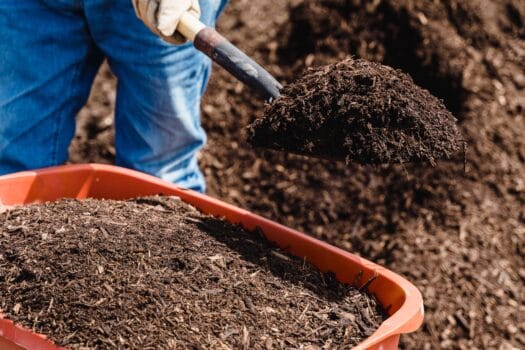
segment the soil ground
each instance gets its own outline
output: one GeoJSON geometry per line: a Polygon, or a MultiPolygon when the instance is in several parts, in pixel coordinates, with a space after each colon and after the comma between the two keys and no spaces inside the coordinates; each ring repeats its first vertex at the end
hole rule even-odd
{"type": "MultiPolygon", "coordinates": [[[[209,143],[201,157],[201,164],[207,179],[210,194],[359,254],[404,275],[422,290],[426,308],[425,324],[419,332],[401,337],[403,349],[520,349],[525,347],[525,137],[525,3],[520,0],[443,0],[437,1],[411,0],[353,1],[329,0],[307,1],[293,0],[271,1],[232,0],[219,25],[222,32],[271,71],[284,83],[293,81],[305,68],[338,61],[350,55],[388,64],[409,73],[417,83],[439,97],[460,121],[460,128],[468,143],[467,166],[460,162],[439,162],[435,168],[407,165],[369,167],[340,164],[278,153],[253,150],[239,131],[263,113],[263,102],[219,68],[215,69],[203,106],[203,123],[209,135],[209,143]]],[[[114,153],[111,141],[111,116],[114,97],[113,84],[106,69],[99,77],[90,102],[80,115],[78,135],[70,154],[73,161],[112,161],[114,153]]]]}
{"type": "Polygon", "coordinates": [[[372,334],[384,320],[383,312],[377,302],[355,288],[341,284],[331,275],[322,273],[304,261],[282,253],[257,232],[249,232],[219,219],[204,215],[175,197],[149,197],[128,201],[68,200],[13,209],[0,215],[0,296],[0,307],[9,319],[50,337],[60,345],[75,349],[203,349],[270,349],[335,347],[340,348],[354,346],[372,334]]]}

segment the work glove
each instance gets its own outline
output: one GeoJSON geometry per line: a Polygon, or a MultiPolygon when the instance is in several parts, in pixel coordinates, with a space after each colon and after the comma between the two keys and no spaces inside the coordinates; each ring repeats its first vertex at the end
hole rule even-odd
{"type": "Polygon", "coordinates": [[[176,32],[177,27],[181,17],[185,12],[189,12],[197,18],[199,18],[201,14],[198,0],[132,0],[136,15],[139,17],[152,32],[158,35],[164,40],[173,44],[182,44],[187,41],[182,35],[176,32]]]}

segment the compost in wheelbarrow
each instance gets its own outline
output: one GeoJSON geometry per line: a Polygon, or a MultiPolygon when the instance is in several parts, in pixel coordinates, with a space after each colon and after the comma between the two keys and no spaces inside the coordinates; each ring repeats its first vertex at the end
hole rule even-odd
{"type": "MultiPolygon", "coordinates": [[[[197,203],[201,210],[226,217],[230,221],[239,222],[249,229],[260,227],[267,237],[299,256],[316,265],[325,271],[333,271],[338,279],[344,282],[353,282],[360,286],[376,274],[378,278],[370,286],[370,290],[379,297],[382,304],[389,307],[390,318],[383,323],[378,331],[363,343],[368,344],[397,344],[399,333],[409,331],[418,326],[421,321],[421,301],[419,292],[405,281],[387,271],[382,271],[371,263],[361,262],[355,257],[298,233],[287,229],[251,214],[189,191],[184,191],[155,179],[110,167],[91,166],[55,169],[37,173],[29,173],[3,178],[0,182],[0,198],[4,204],[13,204],[43,200],[50,200],[68,196],[82,198],[88,196],[107,198],[124,198],[133,195],[142,195],[159,193],[180,195],[185,201],[197,203]],[[15,184],[19,191],[8,191],[15,184]],[[117,182],[122,185],[118,187],[111,187],[117,182]],[[412,310],[407,315],[408,307],[412,310]],[[129,186],[122,187],[123,183],[129,186]]],[[[9,339],[29,348],[36,348],[21,342],[22,337],[10,337],[8,333],[25,332],[15,327],[3,320],[0,333],[9,339]]],[[[248,336],[245,330],[241,327],[244,340],[248,336]]],[[[34,342],[36,338],[29,333],[28,337],[34,342]]],[[[13,226],[11,230],[24,230],[13,226]]],[[[277,252],[277,257],[282,258],[281,253],[277,252]]],[[[60,205],[60,203],[48,205],[60,205]]]]}
{"type": "Polygon", "coordinates": [[[124,201],[102,200],[66,200],[17,208],[0,215],[0,249],[4,252],[0,258],[0,274],[5,280],[0,286],[1,306],[8,318],[24,326],[45,334],[62,346],[104,349],[123,347],[131,349],[193,347],[218,348],[224,344],[230,348],[324,346],[347,347],[356,345],[374,332],[385,319],[385,313],[375,300],[354,287],[339,283],[331,274],[323,274],[309,264],[280,251],[257,232],[249,232],[220,219],[205,215],[176,197],[153,196],[124,201]]]}

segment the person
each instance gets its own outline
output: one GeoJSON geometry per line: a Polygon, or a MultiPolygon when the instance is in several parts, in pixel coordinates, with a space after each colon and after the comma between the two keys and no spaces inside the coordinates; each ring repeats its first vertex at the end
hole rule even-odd
{"type": "Polygon", "coordinates": [[[115,119],[116,164],[154,175],[183,187],[203,192],[206,184],[197,162],[196,153],[205,143],[206,137],[200,123],[200,100],[205,90],[211,70],[211,61],[175,32],[180,16],[187,10],[209,26],[213,26],[228,0],[120,0],[1,0],[0,8],[0,174],[4,174],[62,164],[67,161],[69,144],[74,135],[76,114],[86,102],[95,76],[105,57],[118,80],[115,119]]]}

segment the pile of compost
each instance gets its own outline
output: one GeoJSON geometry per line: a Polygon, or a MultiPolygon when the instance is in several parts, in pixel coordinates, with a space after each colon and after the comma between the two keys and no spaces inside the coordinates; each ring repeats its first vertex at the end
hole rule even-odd
{"type": "Polygon", "coordinates": [[[205,215],[174,197],[150,197],[126,201],[94,200],[64,200],[52,203],[18,208],[0,214],[0,311],[13,321],[37,332],[47,335],[59,345],[75,349],[110,349],[249,348],[351,347],[371,335],[385,319],[384,312],[375,300],[355,288],[340,283],[330,274],[323,274],[306,262],[281,252],[256,232],[248,232],[224,221],[205,215]]]}
{"type": "Polygon", "coordinates": [[[410,77],[398,70],[379,64],[360,59],[349,58],[341,62],[309,70],[298,80],[284,87],[281,96],[266,107],[264,117],[255,121],[248,129],[249,141],[252,145],[322,158],[355,161],[366,164],[385,163],[427,162],[434,164],[437,159],[449,159],[460,151],[462,139],[454,118],[441,102],[427,91],[415,85],[410,77]]]}
{"type": "MultiPolygon", "coordinates": [[[[439,162],[435,168],[416,164],[365,166],[294,156],[284,152],[271,152],[255,149],[243,141],[240,131],[261,116],[264,106],[260,98],[217,66],[202,104],[202,123],[208,134],[208,145],[199,158],[207,183],[208,193],[363,256],[404,275],[421,290],[425,304],[425,322],[420,331],[400,337],[402,349],[525,349],[525,270],[522,263],[525,252],[525,67],[525,2],[521,0],[381,0],[312,0],[252,1],[231,0],[219,23],[219,30],[268,69],[283,83],[293,82],[308,67],[316,67],[341,61],[350,55],[391,66],[410,74],[416,83],[441,99],[459,121],[458,126],[468,145],[466,172],[463,160],[439,162]]],[[[105,132],[93,133],[92,127],[79,128],[70,159],[77,162],[100,161],[112,162],[113,143],[107,140],[105,132]]],[[[105,85],[116,81],[100,74],[90,102],[80,116],[85,124],[106,127],[105,119],[114,109],[114,90],[106,91],[105,85]]]]}

